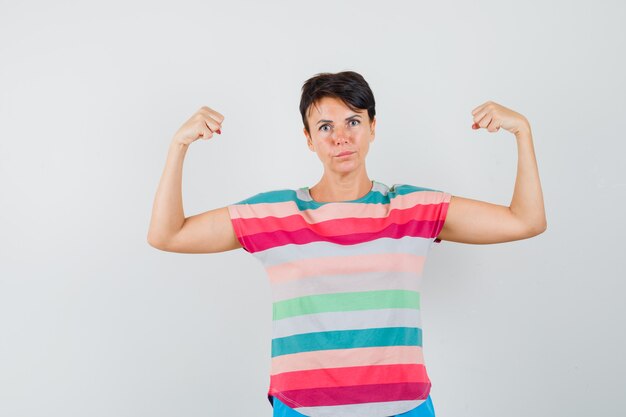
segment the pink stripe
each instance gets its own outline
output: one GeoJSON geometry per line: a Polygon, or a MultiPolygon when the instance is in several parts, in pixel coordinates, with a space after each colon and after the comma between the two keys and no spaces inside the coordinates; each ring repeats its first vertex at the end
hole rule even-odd
{"type": "Polygon", "coordinates": [[[303,279],[282,281],[279,283],[273,283],[272,287],[273,297],[273,301],[281,301],[293,298],[318,294],[329,291],[346,292],[373,291],[394,289],[419,291],[421,280],[421,276],[414,271],[405,274],[399,273],[392,279],[386,279],[388,271],[378,272],[379,273],[371,272],[364,274],[352,274],[325,276],[309,277],[303,279]]]}
{"type": "Polygon", "coordinates": [[[393,364],[389,365],[377,365],[308,370],[287,372],[270,376],[270,385],[274,391],[280,391],[328,387],[341,387],[353,385],[365,385],[381,383],[420,382],[428,382],[428,377],[423,364],[393,364]]]}
{"type": "Polygon", "coordinates": [[[287,391],[283,392],[274,392],[270,391],[270,394],[278,397],[283,403],[287,404],[296,410],[301,407],[334,406],[375,402],[408,401],[413,400],[425,400],[430,392],[431,385],[430,381],[426,382],[382,384],[375,384],[329,388],[319,388],[287,391]]]}
{"type": "Polygon", "coordinates": [[[304,216],[295,215],[282,218],[268,217],[263,217],[248,219],[237,219],[233,220],[239,230],[240,235],[244,230],[247,236],[269,234],[270,236],[296,234],[304,230],[313,232],[321,237],[347,235],[357,230],[364,234],[382,231],[392,225],[402,225],[406,228],[412,225],[411,221],[417,221],[433,223],[442,218],[441,213],[448,206],[438,205],[428,205],[426,206],[418,206],[408,209],[395,209],[386,217],[359,218],[355,217],[338,218],[331,220],[319,222],[306,222],[304,216]]]}
{"type": "Polygon", "coordinates": [[[267,274],[271,284],[301,279],[310,276],[349,274],[364,272],[389,271],[422,273],[425,257],[406,253],[392,253],[388,254],[369,254],[350,256],[311,258],[266,267],[267,274]]]}
{"type": "MultiPolygon", "coordinates": [[[[359,204],[357,210],[353,204],[349,211],[344,209],[331,209],[337,213],[337,217],[331,217],[326,213],[320,213],[310,210],[299,211],[290,210],[289,215],[281,216],[272,207],[256,210],[257,205],[236,207],[233,221],[241,223],[241,227],[250,235],[254,234],[281,231],[291,232],[306,228],[326,236],[338,235],[348,233],[357,227],[359,231],[366,232],[380,230],[391,224],[403,224],[411,220],[434,221],[439,220],[442,207],[438,204],[403,206],[376,204],[359,204]]],[[[278,205],[286,203],[273,203],[278,205]]]]}
{"type": "Polygon", "coordinates": [[[380,364],[397,364],[401,363],[414,364],[423,364],[424,362],[422,346],[385,346],[383,347],[375,347],[329,350],[305,352],[283,355],[272,358],[270,375],[273,375],[289,371],[308,370],[322,368],[332,368],[352,366],[365,366],[373,363],[380,364]]]}

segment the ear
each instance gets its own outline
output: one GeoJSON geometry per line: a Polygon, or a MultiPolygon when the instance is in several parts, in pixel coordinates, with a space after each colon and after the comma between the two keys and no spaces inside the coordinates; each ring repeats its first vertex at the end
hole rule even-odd
{"type": "Polygon", "coordinates": [[[375,135],[376,117],[374,117],[370,126],[371,135],[370,142],[374,140],[375,135]]]}
{"type": "Polygon", "coordinates": [[[314,151],[312,140],[308,132],[307,131],[306,127],[303,127],[303,132],[307,140],[307,145],[311,151],[314,151]]]}

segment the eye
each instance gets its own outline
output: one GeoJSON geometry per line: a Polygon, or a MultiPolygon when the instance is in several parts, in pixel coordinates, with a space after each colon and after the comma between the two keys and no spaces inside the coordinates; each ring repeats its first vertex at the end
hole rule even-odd
{"type": "Polygon", "coordinates": [[[325,131],[323,132],[329,131],[324,129],[325,127],[329,127],[329,125],[327,124],[323,124],[325,125],[320,126],[319,130],[321,131],[325,131]]]}
{"type": "Polygon", "coordinates": [[[355,126],[357,125],[360,124],[360,121],[356,119],[351,119],[349,123],[355,122],[357,123],[356,125],[352,125],[355,126]]]}

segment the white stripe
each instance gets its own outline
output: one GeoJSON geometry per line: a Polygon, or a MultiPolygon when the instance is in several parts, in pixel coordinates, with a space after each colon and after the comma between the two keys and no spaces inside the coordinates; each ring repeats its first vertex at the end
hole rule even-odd
{"type": "Polygon", "coordinates": [[[320,257],[353,256],[372,254],[391,254],[406,253],[421,256],[427,256],[432,239],[421,237],[405,236],[397,239],[386,237],[377,239],[370,241],[352,245],[339,245],[335,243],[321,241],[311,242],[304,245],[292,244],[288,244],[267,249],[263,251],[255,252],[254,255],[267,267],[283,263],[320,257]]]}

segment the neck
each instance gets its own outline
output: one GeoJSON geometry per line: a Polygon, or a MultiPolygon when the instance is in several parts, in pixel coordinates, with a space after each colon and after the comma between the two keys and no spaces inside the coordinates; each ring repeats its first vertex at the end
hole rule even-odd
{"type": "Polygon", "coordinates": [[[357,178],[340,177],[336,178],[323,177],[318,183],[309,189],[311,196],[315,201],[322,202],[345,201],[358,199],[364,196],[370,192],[373,186],[372,180],[366,174],[357,178]]]}

